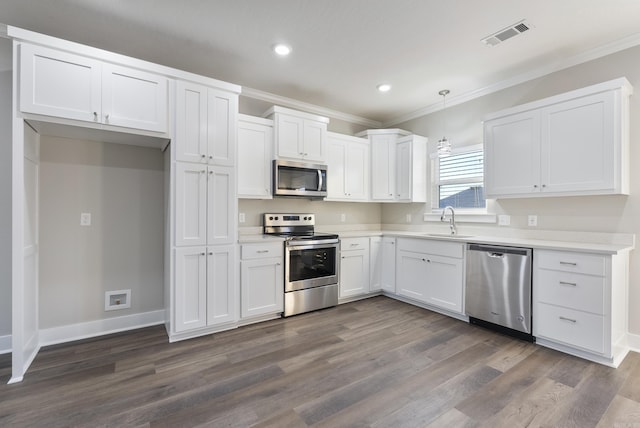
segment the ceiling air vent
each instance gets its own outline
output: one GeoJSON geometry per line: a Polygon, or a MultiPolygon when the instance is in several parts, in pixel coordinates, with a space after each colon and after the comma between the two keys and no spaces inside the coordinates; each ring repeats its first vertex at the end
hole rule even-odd
{"type": "Polygon", "coordinates": [[[504,41],[520,34],[532,28],[524,19],[487,37],[481,40],[482,42],[489,46],[494,46],[504,41]]]}

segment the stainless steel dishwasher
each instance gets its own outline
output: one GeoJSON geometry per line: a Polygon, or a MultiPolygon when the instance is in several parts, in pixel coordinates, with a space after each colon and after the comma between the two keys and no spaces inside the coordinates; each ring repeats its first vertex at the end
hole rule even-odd
{"type": "Polygon", "coordinates": [[[488,327],[527,340],[534,341],[531,331],[531,271],[532,249],[526,248],[508,247],[469,243],[467,247],[466,266],[465,307],[471,323],[488,327]]]}

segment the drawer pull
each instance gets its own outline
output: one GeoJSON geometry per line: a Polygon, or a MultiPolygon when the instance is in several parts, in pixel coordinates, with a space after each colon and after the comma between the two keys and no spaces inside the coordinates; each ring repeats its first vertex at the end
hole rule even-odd
{"type": "Polygon", "coordinates": [[[564,281],[560,281],[559,284],[562,285],[576,287],[577,285],[577,283],[566,282],[564,281]]]}
{"type": "Polygon", "coordinates": [[[353,247],[359,246],[359,244],[357,243],[351,243],[350,246],[353,247]]]}
{"type": "Polygon", "coordinates": [[[260,253],[260,254],[264,253],[268,253],[270,251],[268,250],[257,250],[256,253],[260,253]]]}
{"type": "Polygon", "coordinates": [[[575,324],[577,321],[577,320],[564,317],[563,316],[559,316],[560,321],[561,320],[570,322],[575,324]]]}
{"type": "Polygon", "coordinates": [[[577,266],[577,263],[575,262],[570,262],[560,261],[559,263],[562,265],[577,266]]]}

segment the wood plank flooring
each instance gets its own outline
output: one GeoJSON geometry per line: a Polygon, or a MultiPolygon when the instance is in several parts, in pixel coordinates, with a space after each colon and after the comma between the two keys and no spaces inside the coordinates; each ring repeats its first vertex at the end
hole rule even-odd
{"type": "Polygon", "coordinates": [[[21,384],[5,385],[10,376],[10,355],[0,355],[0,427],[132,426],[161,427],[435,427],[640,427],[640,355],[632,352],[616,370],[501,335],[385,297],[376,297],[313,313],[248,326],[170,345],[163,327],[155,327],[42,349],[21,384]]]}

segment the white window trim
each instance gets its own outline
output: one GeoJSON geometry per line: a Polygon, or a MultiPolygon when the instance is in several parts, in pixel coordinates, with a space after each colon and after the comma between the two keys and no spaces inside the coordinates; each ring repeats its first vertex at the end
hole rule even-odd
{"type": "MultiPolygon", "coordinates": [[[[439,185],[439,173],[437,160],[439,157],[436,151],[430,154],[431,166],[431,184],[430,188],[431,196],[431,212],[425,213],[423,219],[426,222],[440,222],[442,212],[442,208],[439,208],[439,201],[437,189],[439,185]]],[[[470,208],[462,209],[456,208],[456,222],[485,223],[497,223],[497,214],[488,213],[487,207],[483,208],[470,208]]],[[[472,151],[483,150],[485,146],[481,143],[478,144],[468,145],[452,149],[451,155],[454,155],[472,151]]],[[[448,183],[455,183],[454,179],[448,183]]],[[[469,179],[464,179],[465,183],[469,179]]]]}

